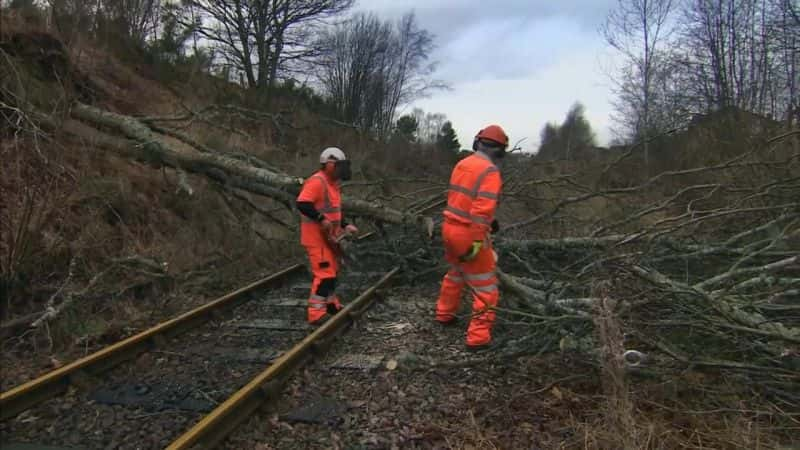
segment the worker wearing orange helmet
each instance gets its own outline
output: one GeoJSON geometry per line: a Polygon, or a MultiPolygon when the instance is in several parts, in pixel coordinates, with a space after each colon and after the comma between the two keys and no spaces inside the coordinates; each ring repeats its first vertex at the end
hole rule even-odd
{"type": "Polygon", "coordinates": [[[466,343],[468,349],[475,350],[488,347],[491,342],[491,331],[495,318],[494,309],[499,299],[498,281],[495,273],[496,255],[493,251],[489,235],[498,229],[495,213],[502,186],[502,179],[497,165],[504,156],[508,145],[508,137],[499,125],[490,125],[480,131],[475,137],[473,144],[474,153],[459,162],[452,171],[442,229],[446,260],[451,266],[443,279],[436,307],[436,321],[445,324],[455,323],[462,290],[465,284],[470,288],[473,300],[472,307],[473,315],[467,330],[466,343]]]}
{"type": "Polygon", "coordinates": [[[323,150],[320,156],[321,169],[306,180],[301,191],[296,200],[297,207],[301,214],[301,244],[306,248],[313,277],[307,309],[307,321],[312,324],[318,323],[329,313],[333,315],[343,308],[335,292],[339,265],[338,254],[333,242],[344,234],[353,235],[358,232],[356,227],[345,222],[342,214],[340,182],[349,180],[351,175],[350,163],[342,149],[330,147],[323,150]]]}

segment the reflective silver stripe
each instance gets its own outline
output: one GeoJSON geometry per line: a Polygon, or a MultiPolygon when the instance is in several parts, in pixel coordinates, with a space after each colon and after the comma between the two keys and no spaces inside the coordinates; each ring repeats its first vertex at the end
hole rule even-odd
{"type": "Polygon", "coordinates": [[[462,186],[456,185],[451,184],[450,186],[449,184],[449,189],[467,195],[475,197],[474,196],[474,191],[473,191],[462,186]]]}
{"type": "Polygon", "coordinates": [[[485,191],[470,190],[461,186],[455,185],[450,185],[449,189],[456,192],[468,195],[472,198],[482,197],[486,198],[495,199],[495,200],[499,198],[498,194],[493,192],[485,191]]]}
{"type": "Polygon", "coordinates": [[[480,186],[483,181],[488,174],[495,172],[499,172],[499,171],[496,166],[491,166],[487,167],[478,177],[475,183],[474,187],[474,191],[477,193],[480,188],[480,186]]]}
{"type": "Polygon", "coordinates": [[[309,307],[315,309],[324,309],[326,308],[325,301],[325,297],[321,296],[314,294],[316,295],[311,295],[309,299],[309,307]]]}
{"type": "Polygon", "coordinates": [[[449,279],[449,280],[457,283],[461,283],[465,280],[460,276],[456,275],[452,275],[448,273],[448,274],[445,275],[445,278],[449,279]]]}
{"type": "Polygon", "coordinates": [[[480,216],[471,216],[471,220],[474,222],[483,224],[488,225],[492,224],[491,223],[490,221],[480,216]]]}
{"type": "Polygon", "coordinates": [[[480,216],[474,216],[463,210],[448,205],[444,210],[474,222],[483,224],[490,225],[490,221],[480,216]]]}
{"type": "Polygon", "coordinates": [[[491,285],[485,286],[472,287],[472,289],[478,292],[493,292],[498,290],[496,283],[491,285]]]}
{"type": "Polygon", "coordinates": [[[496,273],[492,272],[486,272],[488,273],[472,274],[465,274],[466,279],[470,281],[486,281],[494,278],[496,273]]]}
{"type": "Polygon", "coordinates": [[[458,209],[449,205],[444,210],[452,213],[456,215],[467,219],[471,219],[471,217],[469,213],[460,209],[458,209]]]}

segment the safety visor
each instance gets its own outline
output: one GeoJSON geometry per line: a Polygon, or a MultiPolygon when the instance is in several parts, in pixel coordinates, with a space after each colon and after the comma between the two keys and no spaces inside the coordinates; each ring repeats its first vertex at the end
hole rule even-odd
{"type": "Polygon", "coordinates": [[[507,149],[508,145],[506,144],[502,144],[498,142],[489,139],[483,138],[479,141],[485,146],[491,148],[500,149],[504,151],[507,149]]]}
{"type": "Polygon", "coordinates": [[[335,160],[334,163],[335,171],[339,179],[346,181],[350,179],[352,175],[350,161],[348,160],[335,160]]]}

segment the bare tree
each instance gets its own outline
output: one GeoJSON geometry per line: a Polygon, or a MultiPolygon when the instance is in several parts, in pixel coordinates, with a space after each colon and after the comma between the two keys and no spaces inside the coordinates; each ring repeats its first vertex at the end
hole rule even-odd
{"type": "Polygon", "coordinates": [[[100,14],[102,14],[110,28],[118,32],[122,31],[123,35],[129,38],[138,45],[144,45],[148,38],[154,37],[160,22],[159,13],[161,9],[161,0],[104,0],[99,3],[101,9],[100,14]]]}
{"type": "Polygon", "coordinates": [[[122,39],[139,46],[144,46],[148,41],[156,38],[161,20],[162,0],[98,0],[92,1],[70,0],[47,0],[53,22],[57,29],[70,40],[78,33],[87,33],[104,40],[111,36],[117,39],[122,39]]]}
{"type": "Polygon", "coordinates": [[[447,121],[446,115],[442,113],[425,113],[421,108],[414,108],[412,115],[416,118],[418,125],[418,132],[417,134],[419,142],[424,143],[435,143],[442,127],[447,121]]]}
{"type": "Polygon", "coordinates": [[[54,27],[63,37],[67,44],[73,41],[79,32],[94,32],[96,29],[96,22],[97,4],[86,2],[79,0],[47,0],[47,4],[49,8],[50,19],[54,27]]]}
{"type": "Polygon", "coordinates": [[[619,124],[625,139],[641,141],[646,162],[650,160],[650,137],[685,124],[696,114],[706,114],[716,110],[746,111],[773,119],[784,118],[791,123],[798,110],[798,94],[800,58],[800,24],[796,2],[789,0],[620,0],[619,6],[609,17],[603,29],[607,42],[625,57],[626,63],[612,78],[615,85],[615,121],[619,124]]]}
{"type": "Polygon", "coordinates": [[[342,120],[355,124],[363,130],[373,132],[379,136],[387,136],[391,133],[397,108],[443,86],[430,78],[435,66],[429,60],[433,45],[433,38],[429,32],[419,28],[413,14],[407,14],[395,23],[381,20],[373,14],[357,14],[351,20],[337,26],[324,35],[325,52],[318,62],[318,78],[326,93],[336,108],[342,120]]]}
{"type": "MultiPolygon", "coordinates": [[[[800,122],[800,95],[798,91],[800,87],[800,8],[793,0],[772,0],[772,17],[769,24],[770,30],[770,36],[774,37],[772,45],[777,55],[777,65],[784,69],[780,72],[783,76],[783,86],[772,86],[778,92],[783,91],[782,102],[787,106],[785,117],[789,125],[794,121],[800,122]]],[[[775,96],[781,98],[780,93],[775,96]]]]}
{"type": "Polygon", "coordinates": [[[201,16],[202,25],[198,29],[198,34],[218,47],[227,62],[246,77],[247,87],[266,93],[274,86],[280,71],[291,61],[306,58],[316,53],[311,35],[320,23],[345,11],[352,6],[354,0],[186,0],[192,9],[201,16]]]}
{"type": "Polygon", "coordinates": [[[715,109],[734,107],[778,118],[791,109],[797,98],[797,70],[800,53],[798,46],[798,25],[795,14],[796,8],[791,0],[693,0],[685,6],[683,16],[684,29],[682,46],[686,51],[684,62],[690,76],[686,88],[689,95],[702,101],[698,108],[715,109]]]}
{"type": "MultiPolygon", "coordinates": [[[[622,120],[630,133],[629,137],[646,139],[649,134],[653,132],[654,125],[652,120],[654,80],[659,69],[659,65],[663,60],[659,55],[661,48],[669,38],[671,33],[668,22],[676,4],[673,0],[619,0],[616,8],[609,14],[603,27],[602,32],[607,42],[625,58],[625,66],[621,72],[621,76],[614,76],[618,98],[621,103],[618,109],[622,109],[622,120]]],[[[645,144],[644,153],[646,167],[649,161],[648,148],[645,144]]]]}

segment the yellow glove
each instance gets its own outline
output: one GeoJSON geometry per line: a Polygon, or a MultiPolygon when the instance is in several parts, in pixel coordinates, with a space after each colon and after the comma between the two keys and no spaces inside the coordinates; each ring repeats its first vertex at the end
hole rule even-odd
{"type": "Polygon", "coordinates": [[[482,247],[483,241],[473,241],[469,250],[463,255],[459,258],[461,262],[471,261],[476,258],[482,247]]]}

